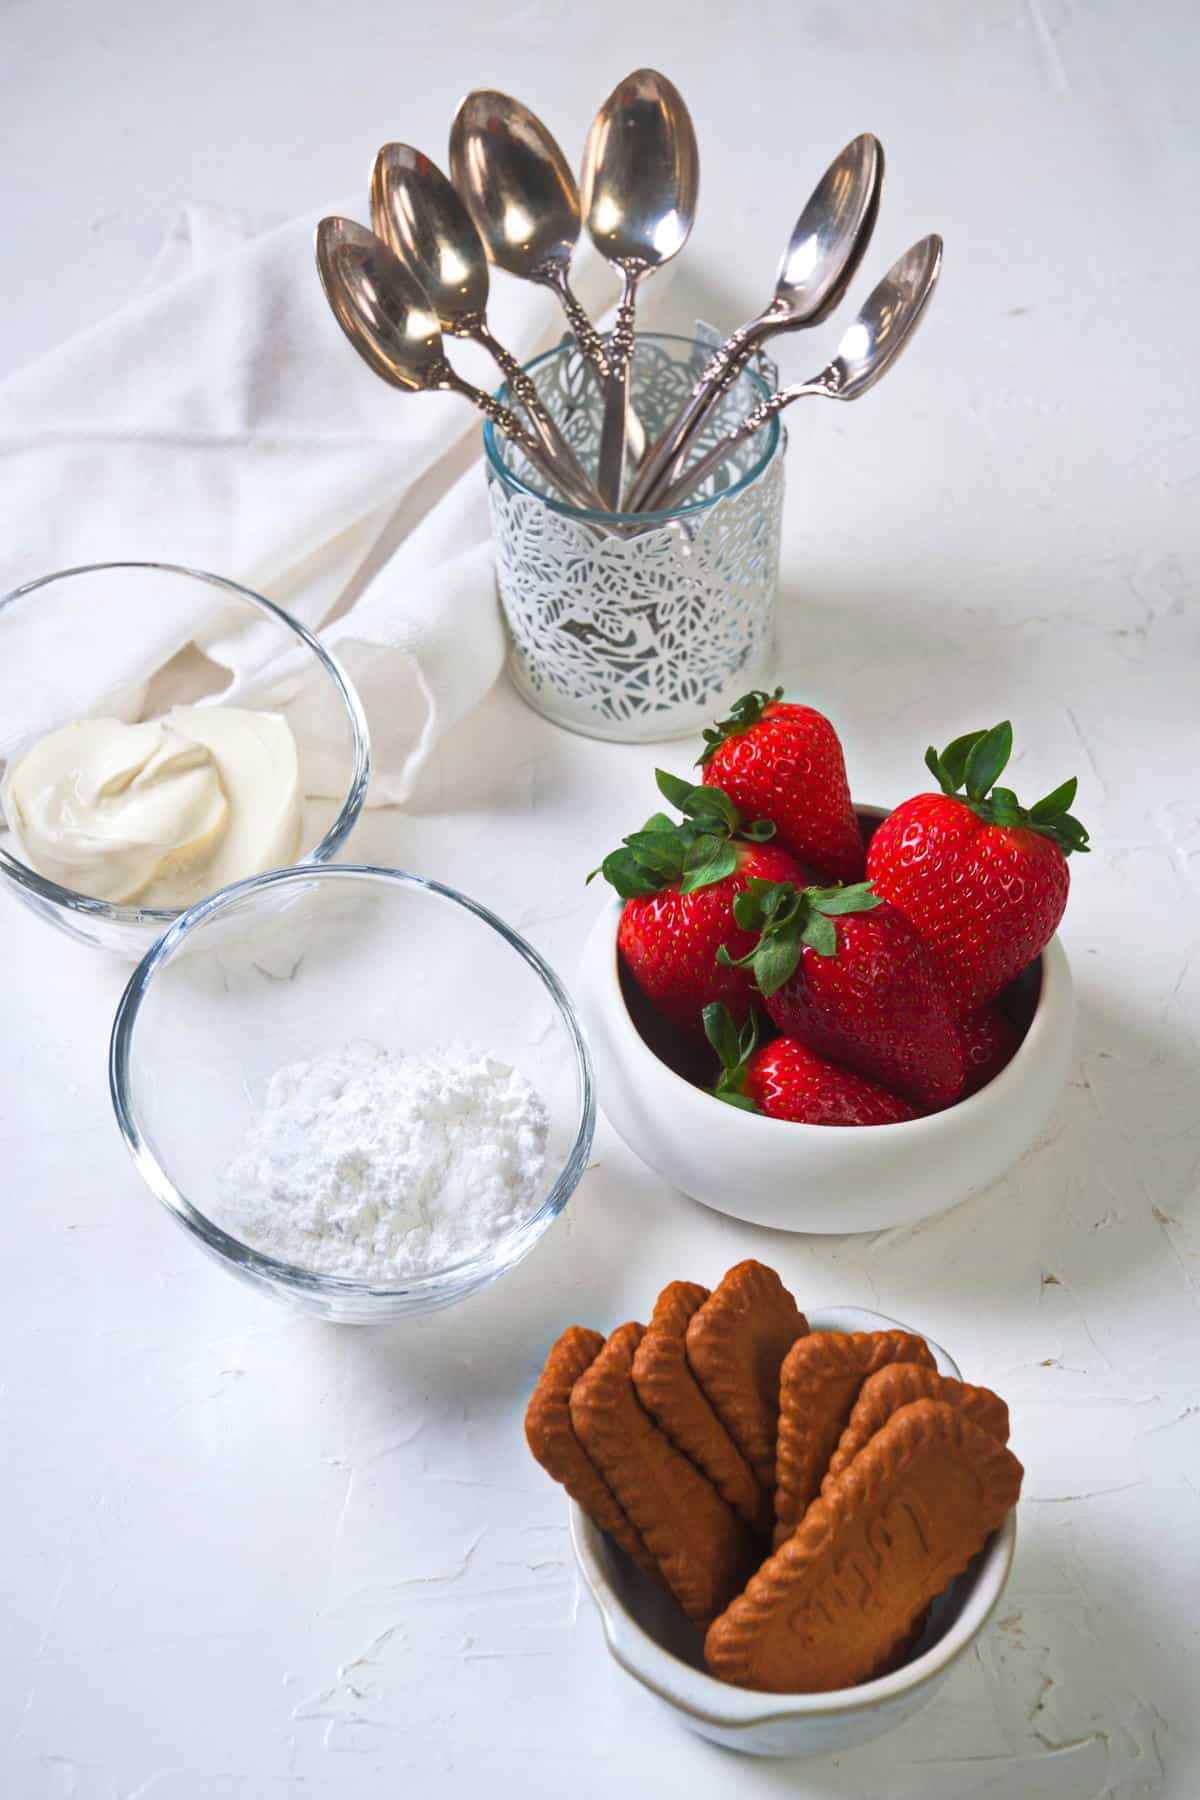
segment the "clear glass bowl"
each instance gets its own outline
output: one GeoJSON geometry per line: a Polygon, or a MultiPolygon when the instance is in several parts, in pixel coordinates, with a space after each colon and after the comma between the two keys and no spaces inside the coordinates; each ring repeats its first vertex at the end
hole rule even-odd
{"type": "MultiPolygon", "coordinates": [[[[369,735],[361,702],[339,664],[304,626],[270,601],[218,575],[160,562],[121,562],[82,566],[41,577],[0,598],[0,772],[39,736],[79,718],[108,715],[132,722],[159,715],[175,703],[227,702],[284,712],[296,733],[306,805],[305,834],[296,862],[322,863],[335,856],[361,813],[370,774],[369,735]],[[236,658],[267,674],[249,685],[233,679],[221,660],[233,645],[236,658]]],[[[38,874],[22,860],[0,809],[0,882],[39,915],[77,940],[137,958],[183,910],[113,904],[64,887],[38,874]]]]}
{"type": "MultiPolygon", "coordinates": [[[[695,733],[743,693],[762,683],[772,658],[784,488],[785,433],[776,415],[757,434],[738,443],[698,489],[673,511],[612,514],[575,508],[562,501],[517,448],[488,422],[483,432],[499,595],[508,633],[510,678],[528,704],[563,728],[619,742],[656,741],[695,733]]],[[[711,354],[712,343],[662,334],[639,335],[630,370],[630,397],[651,441],[673,420],[711,354]]],[[[572,340],[527,365],[550,412],[586,469],[595,469],[603,414],[603,394],[572,340]]],[[[714,407],[697,437],[695,454],[707,450],[771,391],[753,368],[745,370],[714,407]]]]}
{"type": "Polygon", "coordinates": [[[110,1086],[118,1124],[143,1180],[185,1229],[229,1271],[278,1299],[330,1320],[362,1323],[429,1311],[456,1302],[497,1278],[523,1258],[565,1205],[587,1166],[596,1113],[589,1058],[572,1004],[554,973],[533,948],[486,909],[448,887],[396,870],[337,864],[277,871],[229,887],[185,912],[136,968],[117,1011],[110,1048],[110,1086]],[[278,1067],[364,1040],[399,1054],[461,1041],[495,1052],[536,1086],[550,1117],[544,1190],[527,1219],[482,1255],[392,1287],[328,1276],[276,1261],[241,1242],[221,1225],[221,1180],[261,1108],[268,1080],[278,1067]]]}

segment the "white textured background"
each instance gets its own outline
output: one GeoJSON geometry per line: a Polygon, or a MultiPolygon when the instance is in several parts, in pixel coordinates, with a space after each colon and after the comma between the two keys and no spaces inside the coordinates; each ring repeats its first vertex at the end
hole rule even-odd
{"type": "MultiPolygon", "coordinates": [[[[0,1085],[5,1297],[0,1316],[0,1793],[10,1800],[253,1800],[278,1795],[797,1795],[816,1800],[1129,1800],[1200,1792],[1196,1602],[1200,1587],[1200,1211],[1197,1207],[1200,815],[1195,804],[1200,473],[1195,349],[1198,29],[1190,0],[902,0],[700,8],[666,0],[610,0],[589,10],[445,0],[437,33],[426,10],[354,1],[215,0],[204,6],[5,0],[0,65],[5,243],[0,370],[26,361],[131,293],[179,203],[193,199],[282,217],[352,189],[387,136],[441,153],[450,112],[468,85],[506,85],[532,102],[573,149],[613,80],[644,61],[671,72],[693,106],[703,154],[702,215],[669,306],[732,325],[762,304],[793,215],[832,151],[867,127],[886,142],[890,180],[868,275],[933,226],[948,243],[943,290],[911,357],[862,407],[793,414],[781,673],[837,719],[859,797],[891,804],[920,784],[923,745],[1011,713],[1018,732],[1017,786],[1033,795],[1075,771],[1097,853],[1079,861],[1064,935],[1082,993],[1079,1067],[1045,1139],[999,1187],[938,1222],[872,1239],[807,1241],[724,1222],[671,1192],[600,1128],[595,1165],[559,1227],[503,1286],[422,1326],[353,1333],[290,1320],[205,1263],[139,1187],[108,1115],[103,1051],[122,972],[5,905],[0,1085]],[[547,1343],[566,1321],[608,1325],[643,1313],[667,1278],[712,1280],[748,1253],[775,1263],[803,1302],[861,1301],[929,1330],[1014,1403],[1015,1443],[1028,1468],[1016,1574],[998,1620],[928,1712],[882,1744],[821,1764],[752,1764],[687,1738],[611,1665],[570,1560],[562,1500],[524,1452],[519,1415],[547,1343]]],[[[523,928],[569,978],[595,903],[581,876],[646,807],[653,754],[573,740],[539,723],[502,689],[447,744],[414,813],[374,818],[355,847],[465,886],[523,928]]],[[[782,353],[790,376],[818,366],[811,338],[782,353]]]]}

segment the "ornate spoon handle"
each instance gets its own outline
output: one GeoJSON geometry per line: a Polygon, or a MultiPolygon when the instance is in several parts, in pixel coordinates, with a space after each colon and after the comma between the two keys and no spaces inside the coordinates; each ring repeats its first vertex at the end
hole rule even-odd
{"type": "Polygon", "coordinates": [[[693,395],[698,395],[710,386],[715,389],[724,388],[744,365],[755,345],[762,320],[757,319],[739,328],[714,352],[698,379],[693,395]]]}
{"type": "Polygon", "coordinates": [[[443,359],[428,372],[427,385],[431,388],[456,392],[468,399],[505,436],[518,446],[533,465],[573,504],[579,504],[563,484],[562,472],[546,455],[537,442],[520,423],[515,414],[492,396],[458,375],[447,360],[443,359]]]}
{"type": "Polygon", "coordinates": [[[556,478],[563,489],[578,497],[579,504],[591,509],[603,509],[603,502],[597,489],[587,476],[571,447],[547,410],[535,383],[509,351],[495,339],[481,319],[472,334],[486,348],[506,377],[511,391],[526,411],[541,446],[558,470],[556,478]]]}
{"type": "Polygon", "coordinates": [[[759,403],[723,440],[727,447],[747,436],[751,435],[802,394],[809,391],[807,387],[779,390],[759,403]]]}
{"type": "MultiPolygon", "coordinates": [[[[556,260],[542,265],[531,278],[551,287],[558,297],[579,347],[603,387],[607,384],[611,370],[605,344],[570,286],[566,271],[562,264],[556,260]]],[[[646,452],[646,435],[644,427],[636,412],[631,409],[627,416],[627,435],[629,450],[635,462],[640,462],[646,452]]]]}
{"type": "Polygon", "coordinates": [[[610,370],[605,392],[605,402],[599,453],[599,487],[608,505],[614,508],[618,507],[624,460],[630,362],[635,342],[635,317],[637,286],[646,265],[630,258],[623,263],[624,288],[607,349],[610,370]]]}
{"type": "Polygon", "coordinates": [[[513,412],[484,391],[465,384],[460,391],[466,393],[478,410],[493,423],[498,430],[520,448],[528,458],[540,467],[544,466],[544,459],[538,443],[521,425],[513,412]]]}
{"type": "Polygon", "coordinates": [[[615,316],[614,325],[608,347],[610,374],[614,372],[613,363],[628,365],[631,358],[635,342],[636,284],[642,272],[640,266],[633,266],[626,270],[626,285],[615,316]]]}
{"type": "MultiPolygon", "coordinates": [[[[470,400],[496,427],[528,453],[531,446],[536,453],[538,447],[513,412],[488,393],[459,375],[443,356],[432,368],[427,385],[440,390],[457,392],[470,400]]],[[[486,327],[472,317],[461,323],[456,335],[480,341],[502,368],[512,384],[511,370],[503,366],[505,360],[522,373],[514,358],[491,339],[486,327]]],[[[542,402],[534,389],[535,403],[540,410],[542,402]]]]}
{"type": "Polygon", "coordinates": [[[484,346],[505,376],[511,392],[531,418],[548,421],[549,417],[536,385],[523,369],[515,356],[496,340],[484,322],[479,320],[472,323],[470,335],[484,346]]]}
{"type": "Polygon", "coordinates": [[[532,278],[543,282],[555,291],[580,348],[602,383],[608,381],[609,365],[604,344],[587,313],[572,290],[565,270],[558,261],[545,264],[532,278]]]}
{"type": "Polygon", "coordinates": [[[773,417],[801,397],[836,394],[826,376],[815,381],[778,391],[762,401],[733,429],[722,437],[708,453],[684,472],[656,501],[655,510],[673,510],[701,482],[715,469],[721,465],[735,446],[755,433],[773,417]]]}
{"type": "Polygon", "coordinates": [[[678,465],[689,438],[710,409],[741,372],[769,326],[769,314],[763,314],[741,327],[719,346],[704,367],[683,406],[639,470],[631,490],[628,503],[631,510],[654,510],[658,504],[658,497],[671,480],[680,474],[678,465]]]}

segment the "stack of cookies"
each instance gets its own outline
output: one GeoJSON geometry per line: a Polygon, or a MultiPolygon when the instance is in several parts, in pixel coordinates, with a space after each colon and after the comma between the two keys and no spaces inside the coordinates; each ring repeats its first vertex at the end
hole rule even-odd
{"type": "Polygon", "coordinates": [[[648,1326],[626,1323],[609,1336],[572,1326],[554,1344],[526,1413],[526,1436],[535,1457],[642,1572],[668,1589],[705,1638],[705,1659],[713,1675],[744,1688],[797,1694],[847,1687],[882,1673],[910,1650],[930,1603],[983,1546],[1018,1498],[1023,1468],[1007,1449],[1008,1409],[995,1394],[939,1375],[924,1340],[898,1330],[869,1333],[813,1332],[776,1273],[752,1260],[732,1268],[715,1290],[675,1281],[660,1294],[648,1326]]]}

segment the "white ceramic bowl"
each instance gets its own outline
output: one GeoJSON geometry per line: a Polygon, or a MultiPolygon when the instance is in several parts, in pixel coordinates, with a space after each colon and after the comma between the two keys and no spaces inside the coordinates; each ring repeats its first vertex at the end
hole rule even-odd
{"type": "MultiPolygon", "coordinates": [[[[700,1639],[671,1600],[646,1579],[572,1501],[570,1508],[572,1541],[580,1568],[601,1616],[607,1647],[616,1662],[694,1732],[723,1746],[758,1756],[812,1757],[837,1753],[871,1740],[910,1718],[930,1701],[991,1616],[1005,1588],[1015,1552],[1016,1516],[1014,1511],[964,1573],[936,1600],[911,1659],[895,1672],[850,1689],[794,1696],[762,1693],[724,1684],[703,1671],[700,1639]]],[[[914,1330],[884,1316],[854,1308],[832,1308],[806,1313],[814,1330],[870,1331],[895,1328],[914,1330]]],[[[960,1371],[946,1351],[926,1338],[940,1373],[958,1378],[960,1371]]]]}
{"type": "Polygon", "coordinates": [[[1017,1053],[996,1078],[976,1094],[940,1113],[902,1123],[853,1128],[806,1125],[777,1120],[728,1106],[677,1074],[652,1049],[630,1015],[620,971],[616,939],[622,903],[614,897],[597,920],[585,948],[575,995],[595,1062],[600,1109],[639,1157],[679,1189],[717,1211],[766,1227],[816,1234],[867,1232],[909,1223],[947,1209],[992,1183],[1023,1154],[1047,1123],[1069,1072],[1074,1039],[1075,1000],[1067,957],[1056,937],[1023,980],[1039,982],[1031,1022],[1017,1053]]]}

